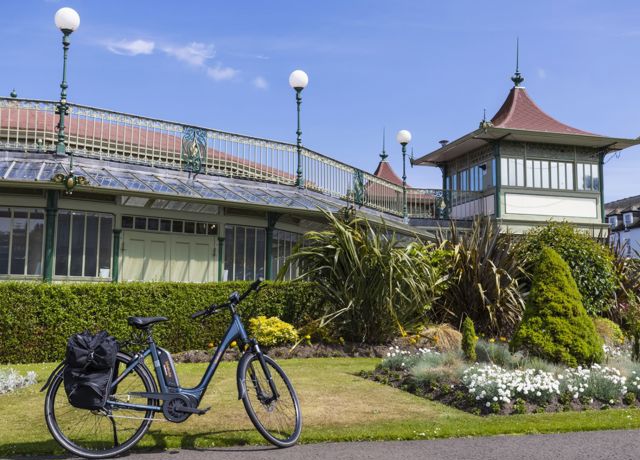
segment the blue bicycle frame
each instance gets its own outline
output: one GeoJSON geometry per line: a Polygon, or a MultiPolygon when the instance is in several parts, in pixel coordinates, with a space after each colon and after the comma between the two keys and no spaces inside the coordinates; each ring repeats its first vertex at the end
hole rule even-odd
{"type": "MultiPolygon", "coordinates": [[[[242,344],[249,343],[249,338],[237,312],[233,311],[231,322],[220,344],[217,348],[200,382],[193,388],[172,387],[168,386],[160,363],[157,346],[150,335],[148,341],[149,345],[147,349],[140,354],[135,355],[131,362],[117,379],[111,385],[112,393],[116,386],[138,365],[144,365],[144,361],[148,356],[152,357],[153,364],[160,389],[157,399],[164,399],[164,395],[170,394],[190,396],[196,399],[197,403],[196,408],[200,403],[206,390],[216,371],[224,353],[233,341],[237,341],[242,344]]],[[[109,400],[107,404],[113,407],[145,411],[162,411],[162,406],[135,404],[109,400]]],[[[154,399],[150,396],[154,394],[149,392],[149,399],[154,399]]]]}

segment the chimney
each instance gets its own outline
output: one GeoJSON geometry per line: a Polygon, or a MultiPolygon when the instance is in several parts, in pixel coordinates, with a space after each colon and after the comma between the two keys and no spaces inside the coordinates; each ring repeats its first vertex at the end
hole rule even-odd
{"type": "Polygon", "coordinates": [[[448,140],[440,140],[439,143],[441,146],[441,147],[445,147],[449,142],[448,140]]]}

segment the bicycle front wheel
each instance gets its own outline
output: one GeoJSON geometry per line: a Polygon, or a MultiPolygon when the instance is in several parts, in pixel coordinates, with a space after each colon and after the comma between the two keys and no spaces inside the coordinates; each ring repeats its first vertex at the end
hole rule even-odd
{"type": "Polygon", "coordinates": [[[278,447],[288,447],[294,445],[298,440],[301,432],[302,422],[299,402],[295,391],[290,381],[280,366],[270,357],[263,355],[265,366],[263,367],[257,354],[251,353],[241,361],[240,377],[244,380],[240,382],[243,389],[242,398],[244,406],[252,422],[256,428],[266,440],[278,447]]]}
{"type": "MultiPolygon", "coordinates": [[[[63,383],[63,368],[54,376],[45,398],[45,417],[48,428],[55,440],[68,451],[82,457],[96,459],[112,457],[125,452],[136,444],[144,435],[151,424],[154,412],[150,410],[143,411],[120,408],[109,403],[117,401],[145,405],[157,405],[158,401],[147,398],[130,395],[130,392],[157,392],[155,382],[146,368],[141,363],[127,374],[117,386],[115,394],[110,395],[104,408],[100,410],[77,409],[68,402],[63,383]]],[[[118,353],[116,362],[119,374],[123,372],[130,361],[130,357],[123,353],[118,353]]]]}

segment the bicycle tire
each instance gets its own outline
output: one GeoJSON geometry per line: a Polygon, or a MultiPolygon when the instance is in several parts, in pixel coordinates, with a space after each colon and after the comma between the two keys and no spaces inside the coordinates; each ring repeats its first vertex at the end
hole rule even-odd
{"type": "MultiPolygon", "coordinates": [[[[257,355],[250,352],[244,356],[239,365],[238,374],[240,379],[238,383],[245,409],[254,426],[267,441],[280,448],[290,447],[296,444],[300,436],[302,428],[302,417],[298,397],[289,379],[282,368],[269,356],[263,355],[266,364],[270,369],[279,397],[274,400],[265,399],[260,383],[262,383],[268,394],[272,393],[257,355]],[[272,424],[265,420],[268,414],[284,414],[282,407],[286,411],[286,405],[290,403],[289,413],[295,418],[288,428],[279,432],[273,429],[272,424]],[[257,381],[251,376],[252,369],[256,374],[257,381]]],[[[278,424],[282,423],[282,417],[278,417],[278,424]]]]}
{"type": "MultiPolygon", "coordinates": [[[[131,449],[146,433],[151,425],[154,414],[152,410],[145,411],[144,416],[130,417],[113,414],[126,411],[135,415],[143,413],[139,411],[111,408],[108,401],[118,395],[110,395],[105,408],[112,409],[110,416],[104,411],[95,411],[75,408],[68,403],[63,384],[63,374],[64,368],[61,368],[52,380],[45,398],[45,419],[49,430],[55,440],[65,449],[73,454],[86,458],[99,459],[117,456],[131,449]],[[123,443],[117,436],[118,424],[120,419],[125,420],[137,420],[141,422],[137,427],[137,422],[133,422],[133,434],[123,443]],[[105,436],[101,434],[98,440],[83,439],[83,433],[90,431],[92,426],[97,437],[98,426],[103,427],[111,427],[111,442],[107,441],[105,436]],[[68,427],[73,423],[66,420],[75,416],[79,417],[73,428],[68,427]]],[[[156,383],[145,365],[140,362],[118,385],[117,391],[134,391],[157,392],[156,383]]],[[[123,371],[131,360],[129,355],[122,353],[118,353],[116,361],[119,366],[119,372],[123,371]]],[[[157,405],[159,401],[150,399],[135,402],[150,405],[157,405]]]]}

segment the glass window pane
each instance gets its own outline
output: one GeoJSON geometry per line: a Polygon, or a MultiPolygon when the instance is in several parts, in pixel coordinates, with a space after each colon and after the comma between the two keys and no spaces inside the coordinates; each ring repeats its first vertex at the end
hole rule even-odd
{"type": "Polygon", "coordinates": [[[550,185],[552,189],[557,189],[558,187],[558,163],[556,162],[550,162],[550,172],[551,178],[550,185]]]}
{"type": "Polygon", "coordinates": [[[547,161],[542,161],[541,164],[542,186],[544,188],[549,188],[549,162],[547,161]]]}
{"type": "Polygon", "coordinates": [[[244,254],[245,254],[245,227],[236,227],[236,234],[234,274],[234,280],[244,280],[245,260],[244,254]]]}
{"type": "Polygon", "coordinates": [[[265,276],[264,269],[265,271],[265,249],[266,231],[263,229],[256,229],[256,278],[265,276]]]}
{"type": "Polygon", "coordinates": [[[540,188],[542,183],[541,178],[541,162],[537,160],[533,160],[533,171],[534,183],[534,187],[539,188],[540,188]]]}
{"type": "Polygon", "coordinates": [[[233,262],[235,251],[235,233],[234,231],[235,227],[229,225],[225,227],[225,262],[224,269],[227,275],[223,275],[223,280],[233,280],[233,262]]]}
{"type": "Polygon", "coordinates": [[[128,229],[133,228],[133,217],[131,216],[122,216],[122,228],[124,229],[128,229]]]}
{"type": "Polygon", "coordinates": [[[97,261],[98,239],[98,230],[99,218],[94,215],[88,215],[86,218],[86,230],[85,253],[84,276],[93,277],[97,277],[97,261]]]}
{"type": "Polygon", "coordinates": [[[185,224],[185,233],[193,234],[195,231],[195,223],[192,221],[186,221],[185,224]]]}
{"type": "Polygon", "coordinates": [[[558,163],[559,184],[559,188],[562,189],[566,189],[567,187],[567,164],[565,163],[558,163]]]}
{"type": "Polygon", "coordinates": [[[167,232],[171,231],[171,222],[172,221],[163,219],[163,220],[160,221],[160,230],[163,231],[167,232]]]}
{"type": "Polygon", "coordinates": [[[245,277],[247,280],[251,280],[255,279],[255,228],[247,228],[246,233],[246,262],[245,277]]]}
{"type": "Polygon", "coordinates": [[[573,163],[567,163],[567,189],[572,190],[574,189],[574,174],[573,167],[574,167],[573,163]]]}
{"type": "Polygon", "coordinates": [[[58,221],[56,235],[55,271],[55,275],[64,276],[68,275],[69,246],[70,230],[70,223],[71,217],[69,213],[63,212],[59,212],[58,217],[58,221]]]}
{"type": "MultiPolygon", "coordinates": [[[[99,270],[110,270],[112,257],[112,245],[113,223],[113,218],[109,216],[101,217],[100,222],[99,259],[99,270]]],[[[99,277],[102,274],[98,273],[99,277]]]]}
{"type": "Polygon", "coordinates": [[[174,220],[172,224],[172,231],[175,232],[182,233],[183,231],[183,226],[184,222],[180,220],[174,220]]]}
{"type": "Polygon", "coordinates": [[[159,220],[156,218],[148,218],[147,221],[147,229],[151,231],[157,231],[159,228],[159,220]]]}
{"type": "Polygon", "coordinates": [[[583,164],[578,163],[577,166],[577,180],[578,190],[584,190],[585,188],[584,168],[583,164]]]}
{"type": "Polygon", "coordinates": [[[508,185],[508,170],[509,172],[508,165],[508,159],[506,158],[501,158],[501,185],[508,185]]]}
{"type": "Polygon", "coordinates": [[[27,267],[27,274],[34,275],[42,275],[43,244],[44,224],[44,214],[41,212],[31,212],[29,222],[28,260],[27,267]]]}
{"type": "Polygon", "coordinates": [[[215,224],[207,224],[208,226],[208,235],[217,235],[218,231],[217,225],[215,224]]]}
{"type": "Polygon", "coordinates": [[[146,218],[144,217],[135,217],[135,229],[140,230],[145,230],[146,228],[146,218]]]}
{"type": "Polygon", "coordinates": [[[532,187],[534,186],[533,175],[533,161],[531,160],[527,160],[526,163],[526,186],[528,187],[532,187]]]}
{"type": "Polygon", "coordinates": [[[84,247],[85,227],[85,214],[73,213],[72,218],[71,250],[70,271],[70,276],[82,276],[83,271],[82,271],[84,247]]]}
{"type": "Polygon", "coordinates": [[[517,182],[516,165],[516,160],[512,158],[511,157],[508,161],[509,174],[508,175],[508,184],[511,186],[516,186],[517,182]]]}
{"type": "Polygon", "coordinates": [[[206,235],[207,231],[207,225],[208,224],[199,222],[199,223],[196,224],[196,233],[200,235],[206,235]]]}
{"type": "Polygon", "coordinates": [[[11,211],[5,207],[4,209],[0,209],[0,274],[8,274],[8,273],[11,227],[11,211]]]}
{"type": "Polygon", "coordinates": [[[22,275],[25,273],[25,262],[27,239],[27,221],[28,213],[24,211],[14,211],[13,220],[13,229],[11,251],[11,264],[10,273],[22,275]]]}
{"type": "Polygon", "coordinates": [[[522,159],[517,159],[516,162],[517,183],[515,184],[518,186],[525,186],[524,173],[524,160],[522,159]]]}
{"type": "Polygon", "coordinates": [[[600,190],[600,186],[599,171],[598,165],[592,165],[592,186],[593,190],[598,191],[600,190]]]}

